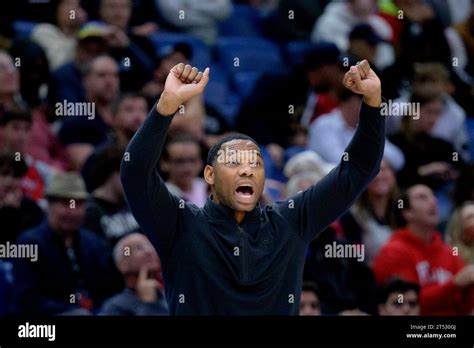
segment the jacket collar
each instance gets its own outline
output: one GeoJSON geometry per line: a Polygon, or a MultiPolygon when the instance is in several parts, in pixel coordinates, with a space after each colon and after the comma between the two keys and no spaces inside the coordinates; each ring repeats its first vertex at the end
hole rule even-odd
{"type": "MultiPolygon", "coordinates": [[[[215,219],[224,221],[228,221],[230,220],[235,222],[234,215],[234,210],[227,206],[220,204],[215,203],[212,199],[212,195],[210,195],[207,200],[205,205],[203,209],[207,215],[215,219]]],[[[259,221],[261,214],[261,208],[258,201],[256,207],[251,211],[246,213],[241,225],[248,222],[252,222],[259,221]]]]}

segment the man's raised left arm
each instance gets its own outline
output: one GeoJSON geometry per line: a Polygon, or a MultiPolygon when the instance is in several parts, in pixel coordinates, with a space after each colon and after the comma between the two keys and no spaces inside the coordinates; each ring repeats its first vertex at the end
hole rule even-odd
{"type": "Polygon", "coordinates": [[[346,149],[338,166],[319,182],[303,192],[291,197],[288,205],[280,205],[283,214],[288,216],[290,221],[297,224],[297,228],[302,238],[309,242],[320,232],[346,212],[366,188],[370,181],[378,174],[384,151],[385,135],[385,118],[380,114],[381,96],[381,84],[379,79],[365,59],[356,66],[352,66],[345,76],[343,82],[344,86],[363,97],[359,115],[359,123],[355,134],[346,149]]]}

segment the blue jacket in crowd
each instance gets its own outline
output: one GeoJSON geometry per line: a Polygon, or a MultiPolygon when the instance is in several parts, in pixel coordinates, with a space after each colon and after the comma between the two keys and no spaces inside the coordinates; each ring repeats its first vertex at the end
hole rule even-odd
{"type": "Polygon", "coordinates": [[[121,290],[120,278],[112,263],[111,252],[105,242],[91,232],[82,229],[75,233],[72,247],[74,251],[77,267],[72,262],[62,240],[50,227],[46,221],[37,227],[23,233],[17,240],[17,244],[29,244],[38,245],[38,253],[36,262],[26,258],[14,258],[14,300],[18,310],[22,313],[51,315],[79,309],[80,296],[71,296],[79,293],[84,295],[92,300],[93,310],[98,309],[104,300],[121,290]]]}

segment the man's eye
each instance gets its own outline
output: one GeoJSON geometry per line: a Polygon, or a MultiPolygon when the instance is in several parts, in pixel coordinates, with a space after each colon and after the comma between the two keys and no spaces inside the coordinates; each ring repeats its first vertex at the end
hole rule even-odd
{"type": "Polygon", "coordinates": [[[251,167],[254,167],[261,166],[261,162],[259,161],[251,161],[250,164],[251,167]]]}

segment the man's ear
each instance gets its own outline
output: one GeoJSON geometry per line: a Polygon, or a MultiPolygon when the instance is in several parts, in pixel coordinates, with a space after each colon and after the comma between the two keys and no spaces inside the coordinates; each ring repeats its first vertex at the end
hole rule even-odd
{"type": "Polygon", "coordinates": [[[128,264],[124,259],[124,257],[123,257],[117,262],[116,263],[116,267],[119,272],[123,274],[127,273],[128,271],[128,264]]]}
{"type": "Polygon", "coordinates": [[[411,213],[409,209],[404,209],[401,211],[401,215],[405,221],[406,222],[411,221],[412,214],[411,213]]]}
{"type": "Polygon", "coordinates": [[[214,167],[209,165],[206,165],[204,169],[204,178],[207,184],[211,186],[212,185],[214,185],[214,167]]]}

